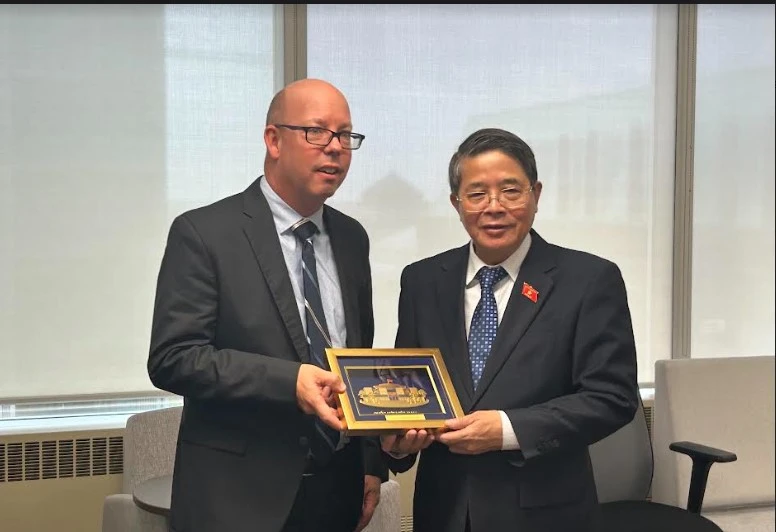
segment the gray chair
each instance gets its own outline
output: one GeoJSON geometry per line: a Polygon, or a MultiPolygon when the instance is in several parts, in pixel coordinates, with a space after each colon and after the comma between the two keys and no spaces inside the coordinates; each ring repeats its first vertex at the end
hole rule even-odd
{"type": "Polygon", "coordinates": [[[702,514],[728,532],[773,532],[776,528],[774,504],[776,500],[775,411],[775,380],[776,364],[773,356],[732,357],[660,360],[655,364],[655,422],[653,428],[653,439],[655,447],[655,475],[652,491],[653,500],[678,506],[687,504],[688,487],[697,481],[690,474],[686,458],[669,451],[672,442],[691,439],[721,448],[734,450],[738,458],[735,463],[711,469],[703,503],[702,514]]]}
{"type": "MultiPolygon", "coordinates": [[[[687,509],[648,500],[653,473],[653,460],[652,445],[642,404],[639,401],[639,407],[632,421],[614,433],[589,447],[601,512],[602,521],[600,531],[608,532],[721,532],[720,528],[711,521],[700,515],[700,507],[687,509]]],[[[733,460],[736,456],[729,453],[718,456],[718,461],[733,460]]]]}
{"type": "Polygon", "coordinates": [[[617,501],[645,501],[648,497],[653,474],[652,449],[643,406],[640,401],[638,409],[633,419],[629,424],[602,440],[590,446],[589,450],[593,467],[599,503],[604,504],[617,501]]]}
{"type": "MultiPolygon", "coordinates": [[[[168,525],[165,517],[144,510],[138,507],[133,500],[132,493],[135,487],[148,479],[173,473],[174,459],[182,406],[137,413],[129,417],[124,436],[124,451],[122,493],[107,496],[103,505],[102,532],[168,532],[168,525]]],[[[363,532],[399,532],[401,527],[400,504],[400,486],[396,480],[391,479],[381,485],[381,499],[372,519],[363,532]]]]}
{"type": "Polygon", "coordinates": [[[395,479],[391,479],[382,483],[380,501],[370,522],[363,532],[400,532],[401,526],[400,491],[400,485],[395,479]]]}
{"type": "Polygon", "coordinates": [[[102,532],[168,532],[166,517],[141,510],[134,502],[132,496],[133,489],[144,481],[154,477],[172,474],[179,425],[182,407],[172,407],[133,414],[128,418],[123,440],[124,446],[122,493],[107,496],[103,505],[102,532]]]}

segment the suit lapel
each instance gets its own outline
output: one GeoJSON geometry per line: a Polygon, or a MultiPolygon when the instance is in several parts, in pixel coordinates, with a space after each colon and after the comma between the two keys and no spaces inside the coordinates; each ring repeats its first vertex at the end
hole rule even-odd
{"type": "Polygon", "coordinates": [[[328,206],[324,206],[323,219],[327,229],[337,269],[343,304],[346,329],[346,343],[348,347],[360,346],[361,332],[359,328],[359,322],[356,318],[359,314],[357,295],[354,281],[356,274],[355,269],[359,263],[356,258],[352,256],[352,247],[347,245],[347,235],[343,234],[345,229],[338,221],[336,216],[332,216],[328,206]]]}
{"type": "Polygon", "coordinates": [[[497,334],[474,397],[472,407],[476,404],[506,361],[513,353],[517,344],[540,311],[553,289],[553,282],[549,272],[556,267],[548,244],[532,230],[531,234],[532,240],[530,249],[520,269],[506,308],[498,329],[497,334]],[[533,288],[538,294],[536,302],[523,294],[524,283],[533,288]]]}
{"type": "Polygon", "coordinates": [[[278,310],[299,358],[304,362],[310,362],[308,347],[287,268],[270,208],[259,186],[259,180],[256,180],[244,194],[244,213],[247,217],[243,226],[243,230],[249,241],[260,270],[266,281],[278,310]]]}
{"type": "Polygon", "coordinates": [[[458,249],[442,267],[441,272],[437,280],[437,290],[438,306],[449,345],[446,351],[445,363],[456,390],[463,390],[458,396],[463,410],[467,412],[472,401],[473,389],[464,321],[464,300],[465,278],[468,256],[468,244],[458,249]]]}

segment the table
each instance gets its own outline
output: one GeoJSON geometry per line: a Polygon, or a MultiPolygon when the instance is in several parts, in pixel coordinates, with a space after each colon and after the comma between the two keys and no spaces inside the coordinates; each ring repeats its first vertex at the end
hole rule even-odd
{"type": "Polygon", "coordinates": [[[137,506],[146,511],[169,518],[171,499],[172,475],[166,475],[149,479],[137,485],[133,491],[133,500],[137,506]]]}

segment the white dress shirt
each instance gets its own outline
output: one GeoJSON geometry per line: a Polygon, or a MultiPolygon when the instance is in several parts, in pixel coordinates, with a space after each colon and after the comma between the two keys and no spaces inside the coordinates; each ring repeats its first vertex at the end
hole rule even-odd
{"type": "MultiPolygon", "coordinates": [[[[326,323],[333,347],[346,347],[346,328],[342,296],[338,274],[330,239],[323,222],[323,206],[320,209],[307,218],[316,224],[319,232],[312,237],[316,263],[316,270],[326,323]]],[[[292,227],[304,218],[291,208],[271,187],[263,176],[259,185],[269,205],[278,234],[284,258],[290,278],[302,325],[306,333],[307,328],[304,299],[303,276],[302,244],[292,231],[292,227]]],[[[350,439],[341,432],[336,450],[341,450],[350,439]]]]}
{"type": "MultiPolygon", "coordinates": [[[[317,275],[327,328],[332,342],[332,347],[346,347],[346,329],[343,303],[338,274],[329,236],[323,222],[323,207],[307,218],[315,223],[319,232],[312,237],[315,254],[317,275]]],[[[269,205],[278,234],[285,262],[288,270],[303,328],[306,333],[306,321],[303,284],[302,244],[292,231],[292,227],[303,218],[280,198],[263,176],[259,185],[269,205]]]]}
{"type": "MultiPolygon", "coordinates": [[[[501,263],[496,265],[487,265],[476,255],[473,242],[470,242],[469,259],[467,267],[464,306],[466,335],[468,339],[472,319],[475,309],[480,299],[481,291],[479,282],[476,277],[477,272],[484,266],[496,267],[501,266],[506,270],[507,275],[494,285],[493,292],[496,300],[498,317],[498,323],[500,324],[506,308],[521,266],[531,245],[531,236],[529,232],[517,250],[501,263]]],[[[519,444],[515,430],[505,412],[499,411],[502,423],[502,450],[514,450],[519,449],[519,444]]]]}

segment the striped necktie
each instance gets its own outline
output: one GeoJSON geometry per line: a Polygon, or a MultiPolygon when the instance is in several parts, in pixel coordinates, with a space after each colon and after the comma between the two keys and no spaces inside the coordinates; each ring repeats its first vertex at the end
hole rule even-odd
{"type": "MultiPolygon", "coordinates": [[[[307,339],[309,347],[311,359],[314,363],[325,370],[330,370],[325,355],[325,347],[332,347],[323,309],[317,274],[316,262],[312,238],[319,230],[311,220],[302,219],[291,229],[302,244],[303,282],[307,339]]],[[[317,463],[325,463],[330,458],[339,442],[340,434],[316,417],[316,426],[315,436],[311,442],[311,450],[317,463]]]]}

